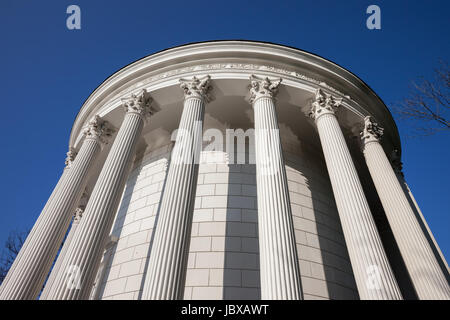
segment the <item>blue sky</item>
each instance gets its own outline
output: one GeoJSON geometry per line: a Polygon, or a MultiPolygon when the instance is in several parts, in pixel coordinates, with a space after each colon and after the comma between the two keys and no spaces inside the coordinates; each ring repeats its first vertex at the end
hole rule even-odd
{"type": "MultiPolygon", "coordinates": [[[[100,83],[115,71],[137,59],[163,49],[191,42],[221,39],[242,39],[268,41],[296,47],[319,55],[335,62],[359,76],[389,105],[407,95],[409,83],[420,76],[430,77],[439,58],[449,61],[450,46],[448,39],[450,1],[349,1],[261,1],[193,1],[92,1],[44,1],[0,0],[0,86],[2,117],[0,148],[0,201],[2,208],[0,218],[0,245],[4,242],[11,230],[24,230],[32,227],[62,171],[72,123],[83,102],[100,83]],[[66,7],[75,3],[81,7],[81,30],[70,31],[66,27],[66,7]],[[368,30],[365,23],[367,16],[366,9],[371,3],[381,7],[381,30],[368,30]]],[[[398,121],[402,141],[405,176],[445,256],[450,257],[450,195],[448,186],[450,178],[450,133],[423,138],[407,139],[407,124],[398,121]]]]}

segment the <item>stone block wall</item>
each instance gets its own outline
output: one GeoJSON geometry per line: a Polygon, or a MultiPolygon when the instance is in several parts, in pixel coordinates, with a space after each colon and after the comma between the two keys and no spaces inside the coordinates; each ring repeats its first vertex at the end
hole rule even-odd
{"type": "Polygon", "coordinates": [[[259,260],[255,164],[227,164],[223,163],[213,164],[200,164],[197,191],[186,280],[185,299],[260,299],[259,260]]]}
{"type": "Polygon", "coordinates": [[[111,235],[118,237],[118,242],[106,252],[103,259],[108,259],[103,268],[103,275],[96,277],[103,281],[95,286],[100,286],[94,299],[127,299],[134,300],[139,299],[142,291],[144,273],[150,252],[153,230],[166,175],[168,162],[170,157],[171,144],[163,147],[146,154],[142,159],[137,159],[135,166],[130,173],[113,227],[111,235]]]}
{"type": "MultiPolygon", "coordinates": [[[[203,152],[199,172],[184,295],[184,299],[260,299],[258,222],[255,164],[227,164],[227,154],[213,151],[203,152]]],[[[286,168],[303,290],[305,299],[357,299],[358,295],[326,168],[321,157],[311,152],[300,154],[285,152],[286,168]]],[[[106,252],[93,297],[99,299],[140,299],[147,264],[151,249],[153,231],[170,156],[171,145],[147,153],[137,160],[128,180],[112,232],[112,236],[117,236],[118,242],[106,252]]]]}

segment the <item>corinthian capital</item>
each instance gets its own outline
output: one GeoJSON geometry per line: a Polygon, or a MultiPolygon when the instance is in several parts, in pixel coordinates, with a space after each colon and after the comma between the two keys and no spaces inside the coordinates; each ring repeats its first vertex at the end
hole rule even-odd
{"type": "Polygon", "coordinates": [[[319,87],[315,93],[315,97],[309,115],[312,118],[316,120],[322,115],[327,114],[334,114],[336,109],[341,105],[343,99],[338,99],[334,98],[331,94],[327,94],[323,92],[319,87]]]}
{"type": "Polygon", "coordinates": [[[66,157],[65,162],[66,168],[70,168],[75,158],[77,153],[74,148],[70,147],[68,152],[66,153],[66,157]]]}
{"type": "Polygon", "coordinates": [[[371,116],[366,116],[364,119],[364,128],[362,132],[361,133],[361,138],[363,142],[363,144],[366,144],[370,142],[379,141],[381,137],[383,134],[384,129],[377,124],[373,119],[371,116]]]}
{"type": "Polygon", "coordinates": [[[108,138],[112,135],[113,131],[111,127],[109,125],[107,121],[103,120],[100,116],[96,115],[93,119],[89,121],[88,127],[85,129],[83,133],[86,137],[86,139],[93,139],[97,140],[102,144],[107,144],[108,142],[108,138]]]}
{"type": "Polygon", "coordinates": [[[123,107],[127,113],[134,113],[139,115],[143,117],[151,115],[156,111],[152,108],[151,104],[153,100],[148,92],[144,88],[140,93],[136,94],[131,94],[131,96],[127,98],[122,98],[123,107]]]}
{"type": "Polygon", "coordinates": [[[211,91],[212,87],[210,83],[210,77],[211,76],[207,75],[201,78],[194,77],[191,79],[180,79],[180,86],[182,90],[183,88],[185,99],[193,97],[197,97],[201,99],[206,103],[212,101],[211,91]]]}
{"type": "Polygon", "coordinates": [[[271,81],[268,77],[260,78],[252,74],[250,77],[251,84],[250,91],[250,97],[249,102],[253,104],[256,100],[262,97],[268,97],[272,99],[275,97],[278,92],[278,88],[282,80],[281,78],[277,79],[272,79],[271,81]]]}
{"type": "Polygon", "coordinates": [[[74,213],[74,218],[73,223],[78,223],[81,219],[84,212],[85,207],[83,206],[81,206],[77,208],[76,209],[74,213]]]}

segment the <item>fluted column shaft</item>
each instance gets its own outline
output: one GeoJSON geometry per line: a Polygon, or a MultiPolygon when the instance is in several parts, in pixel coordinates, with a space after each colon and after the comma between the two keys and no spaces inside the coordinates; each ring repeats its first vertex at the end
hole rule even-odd
{"type": "Polygon", "coordinates": [[[431,240],[430,246],[434,246],[440,259],[442,262],[444,270],[443,271],[446,276],[447,280],[449,277],[450,269],[446,260],[427,222],[417,202],[408,185],[405,180],[396,173],[398,179],[400,184],[404,186],[404,191],[411,199],[418,214],[418,218],[424,226],[428,235],[431,240]],[[447,273],[445,273],[446,269],[447,273]]]}
{"type": "Polygon", "coordinates": [[[81,220],[74,234],[71,242],[67,244],[68,248],[55,277],[49,288],[43,289],[47,292],[46,299],[70,300],[81,299],[88,299],[92,288],[93,283],[117,209],[135,152],[136,146],[144,125],[144,116],[149,107],[150,99],[145,91],[141,96],[132,95],[131,99],[124,104],[127,112],[99,176],[86,207],[81,220]]]}
{"type": "Polygon", "coordinates": [[[70,168],[70,166],[66,166],[64,169],[62,174],[45,205],[40,215],[36,221],[33,227],[22,246],[22,247],[10,268],[3,282],[0,286],[0,300],[5,299],[15,299],[13,300],[21,299],[28,300],[35,299],[34,294],[27,293],[33,288],[20,288],[25,285],[19,283],[22,281],[21,270],[31,266],[26,266],[27,260],[22,257],[25,253],[26,247],[31,247],[26,251],[31,253],[32,248],[36,246],[31,239],[32,234],[34,239],[38,239],[40,234],[39,229],[43,228],[42,224],[43,224],[42,220],[45,220],[43,213],[47,212],[48,206],[52,203],[53,199],[58,192],[57,191],[63,183],[70,168]],[[9,286],[9,292],[3,294],[4,289],[9,286]],[[25,292],[18,293],[17,290],[25,290],[25,292]],[[7,285],[8,282],[16,282],[13,284],[7,285]],[[20,270],[15,271],[16,268],[20,270]],[[15,289],[15,292],[11,291],[15,289]],[[11,277],[14,279],[9,279],[11,277]]]}
{"type": "Polygon", "coordinates": [[[87,136],[70,168],[66,169],[23,245],[2,285],[0,299],[36,299],[50,270],[71,220],[75,208],[81,197],[87,181],[89,171],[101,149],[100,144],[100,133],[87,136]]]}
{"type": "Polygon", "coordinates": [[[344,137],[333,110],[341,103],[335,101],[331,95],[327,95],[326,99],[319,89],[313,104],[312,114],[315,119],[336,203],[352,267],[360,298],[365,300],[398,299],[402,298],[400,291],[387,258],[373,218],[355,167],[344,137]]]}
{"type": "Polygon", "coordinates": [[[429,239],[430,246],[437,252],[436,258],[441,266],[443,272],[447,280],[449,281],[450,275],[450,269],[446,260],[433,234],[430,229],[428,224],[416,200],[404,178],[402,170],[402,162],[401,162],[398,154],[398,150],[394,149],[392,152],[390,157],[388,157],[399,182],[402,187],[403,191],[410,202],[411,207],[416,210],[415,211],[417,219],[421,225],[425,228],[424,232],[429,239]]]}
{"type": "Polygon", "coordinates": [[[142,299],[161,300],[183,299],[184,286],[187,263],[198,174],[198,162],[200,157],[205,103],[208,99],[207,94],[210,89],[208,84],[209,76],[202,79],[181,80],[181,86],[185,92],[185,97],[182,115],[178,130],[175,144],[172,153],[164,190],[162,196],[158,218],[145,281],[142,299]]]}
{"type": "Polygon", "coordinates": [[[79,224],[83,211],[81,208],[77,208],[68,234],[64,241],[64,245],[63,245],[56,261],[52,269],[48,279],[42,292],[40,296],[41,301],[47,298],[49,292],[49,288],[51,288],[54,281],[61,268],[61,265],[64,258],[66,256],[69,245],[68,245],[72,240],[76,230],[79,224]]]}
{"type": "Polygon", "coordinates": [[[255,135],[255,151],[257,182],[258,219],[260,251],[261,298],[275,300],[295,300],[302,299],[301,277],[299,267],[288,186],[282,149],[273,95],[274,96],[280,81],[272,81],[268,79],[259,79],[252,76],[251,100],[254,111],[255,135]]]}
{"type": "Polygon", "coordinates": [[[412,282],[419,299],[450,299],[450,288],[445,276],[422,229],[389,161],[379,141],[380,133],[373,130],[373,122],[366,118],[366,123],[363,140],[364,140],[364,154],[366,162],[389,223],[412,282]]]}

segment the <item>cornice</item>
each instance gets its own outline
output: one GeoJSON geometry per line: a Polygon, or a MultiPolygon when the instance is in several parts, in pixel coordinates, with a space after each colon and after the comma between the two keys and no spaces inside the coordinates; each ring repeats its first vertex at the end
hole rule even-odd
{"type": "Polygon", "coordinates": [[[396,125],[390,113],[379,97],[361,80],[350,72],[332,62],[318,56],[297,49],[269,43],[240,41],[216,41],[211,42],[191,44],[166,50],[146,57],[130,64],[115,73],[103,82],[87,99],[76,118],[71,134],[69,145],[72,146],[80,133],[80,129],[92,114],[119,106],[121,98],[140,90],[152,87],[156,88],[176,84],[180,78],[209,74],[213,77],[225,73],[231,77],[244,78],[251,74],[283,78],[284,85],[289,85],[289,81],[310,85],[313,93],[318,87],[343,99],[343,105],[363,118],[369,115],[375,116],[377,120],[382,122],[384,127],[390,130],[395,147],[400,148],[400,142],[396,125]],[[302,69],[307,70],[309,74],[298,71],[302,69]],[[251,60],[255,62],[240,62],[235,60],[247,61],[251,60]]]}

